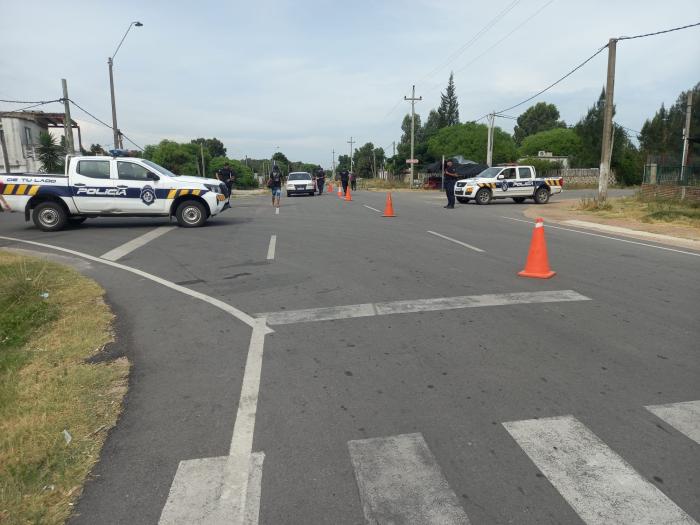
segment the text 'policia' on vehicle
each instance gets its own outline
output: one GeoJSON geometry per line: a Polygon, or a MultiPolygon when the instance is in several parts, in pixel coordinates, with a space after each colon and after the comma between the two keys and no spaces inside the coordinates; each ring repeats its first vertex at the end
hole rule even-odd
{"type": "Polygon", "coordinates": [[[41,174],[25,173],[0,175],[1,192],[11,211],[25,212],[25,220],[32,218],[35,225],[43,231],[57,231],[69,224],[79,224],[91,217],[140,217],[175,216],[179,225],[183,227],[201,227],[208,218],[217,215],[228,206],[225,188],[218,180],[206,178],[176,175],[159,165],[148,160],[137,158],[118,157],[115,150],[115,156],[66,156],[65,174],[41,174]]]}

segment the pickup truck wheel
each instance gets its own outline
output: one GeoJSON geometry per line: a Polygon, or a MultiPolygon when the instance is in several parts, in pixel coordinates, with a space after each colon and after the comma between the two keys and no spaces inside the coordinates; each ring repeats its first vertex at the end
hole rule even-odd
{"type": "Polygon", "coordinates": [[[523,197],[514,197],[513,200],[516,203],[520,204],[524,202],[525,200],[525,198],[523,197]]]}
{"type": "Polygon", "coordinates": [[[207,219],[206,211],[204,207],[199,201],[189,200],[181,203],[178,207],[176,213],[176,218],[180,227],[198,227],[203,226],[207,219]]]}
{"type": "Polygon", "coordinates": [[[540,187],[542,188],[537,189],[534,195],[534,200],[536,204],[545,204],[548,202],[550,195],[549,189],[545,187],[540,187]]]}
{"type": "Polygon", "coordinates": [[[477,204],[482,205],[486,205],[490,203],[492,199],[492,195],[490,190],[485,188],[481,188],[475,195],[475,200],[477,204]]]}
{"type": "Polygon", "coordinates": [[[40,230],[49,232],[52,231],[57,231],[64,228],[68,220],[67,212],[61,204],[54,202],[42,202],[33,209],[33,222],[40,230]]]}
{"type": "Polygon", "coordinates": [[[464,204],[468,204],[470,200],[469,198],[463,197],[456,197],[456,200],[460,203],[464,204]]]}

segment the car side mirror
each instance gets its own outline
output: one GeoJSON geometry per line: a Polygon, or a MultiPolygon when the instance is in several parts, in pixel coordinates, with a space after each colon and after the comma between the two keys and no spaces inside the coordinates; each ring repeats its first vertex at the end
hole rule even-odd
{"type": "Polygon", "coordinates": [[[160,180],[160,177],[156,174],[152,172],[148,172],[147,177],[147,178],[151,180],[156,181],[160,180]]]}
{"type": "Polygon", "coordinates": [[[501,180],[505,179],[505,176],[503,174],[500,174],[497,176],[497,180],[501,180]]]}

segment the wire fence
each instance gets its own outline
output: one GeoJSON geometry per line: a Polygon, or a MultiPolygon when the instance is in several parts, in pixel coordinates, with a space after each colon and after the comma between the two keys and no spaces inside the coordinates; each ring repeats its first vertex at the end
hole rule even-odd
{"type": "Polygon", "coordinates": [[[650,184],[676,186],[687,186],[700,187],[700,165],[687,166],[683,168],[680,166],[661,166],[654,164],[647,164],[644,168],[643,184],[650,184]]]}

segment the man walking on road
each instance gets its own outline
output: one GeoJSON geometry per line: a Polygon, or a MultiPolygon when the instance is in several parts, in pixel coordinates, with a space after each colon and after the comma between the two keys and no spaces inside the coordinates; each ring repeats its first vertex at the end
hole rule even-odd
{"type": "Polygon", "coordinates": [[[343,194],[347,194],[347,191],[349,179],[349,171],[344,169],[340,171],[340,179],[342,186],[343,190],[343,194]]]}
{"type": "Polygon", "coordinates": [[[443,208],[450,209],[454,209],[455,201],[455,196],[454,192],[455,184],[457,180],[457,173],[453,165],[453,161],[449,158],[446,162],[444,169],[444,186],[448,201],[448,204],[443,208]]]}
{"type": "Polygon", "coordinates": [[[354,172],[351,172],[349,176],[350,180],[351,189],[352,191],[356,191],[356,176],[354,172]]]}
{"type": "Polygon", "coordinates": [[[318,196],[322,195],[325,183],[325,171],[319,166],[316,171],[316,183],[318,191],[318,196]]]}
{"type": "Polygon", "coordinates": [[[272,196],[272,205],[277,208],[281,207],[280,206],[280,202],[282,181],[282,175],[277,165],[274,165],[268,181],[268,186],[271,190],[272,196]]]}

